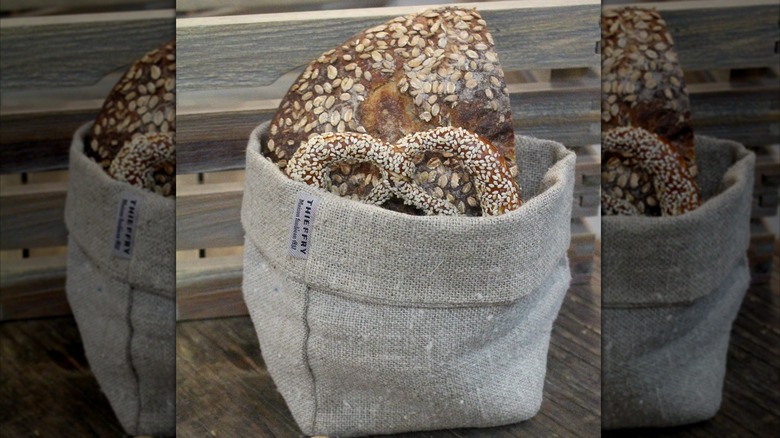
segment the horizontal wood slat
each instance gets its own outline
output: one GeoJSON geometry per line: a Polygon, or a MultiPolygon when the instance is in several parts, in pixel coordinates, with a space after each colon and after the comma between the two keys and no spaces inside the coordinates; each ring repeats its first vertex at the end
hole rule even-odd
{"type": "Polygon", "coordinates": [[[0,250],[43,247],[65,245],[67,236],[67,231],[64,225],[64,204],[66,189],[65,184],[50,183],[13,186],[4,188],[0,192],[0,242],[0,250]]]}
{"type": "Polygon", "coordinates": [[[177,262],[177,320],[185,320],[244,315],[249,314],[240,291],[243,273],[243,256],[226,256],[182,261],[177,262]]]}
{"type": "Polygon", "coordinates": [[[177,6],[175,0],[4,0],[0,5],[0,11],[9,12],[35,9],[52,8],[66,8],[69,10],[76,8],[84,8],[99,7],[103,8],[110,7],[120,8],[125,7],[133,7],[137,8],[145,6],[153,6],[164,5],[171,9],[177,6]]]}
{"type": "MultiPolygon", "coordinates": [[[[309,62],[320,54],[362,30],[382,23],[397,16],[420,11],[419,5],[393,8],[358,9],[203,18],[178,19],[176,32],[178,45],[177,57],[178,71],[177,85],[179,93],[195,90],[264,86],[273,83],[283,74],[309,62]]],[[[592,0],[563,0],[545,1],[531,0],[469,5],[476,6],[488,24],[496,43],[504,69],[535,69],[598,66],[601,58],[596,52],[596,43],[599,39],[598,24],[595,19],[599,14],[601,2],[592,0]]]]}
{"type": "Polygon", "coordinates": [[[761,146],[777,142],[780,137],[780,89],[778,89],[778,77],[757,81],[722,83],[706,83],[690,84],[688,88],[690,95],[692,117],[695,133],[702,134],[724,139],[732,139],[749,146],[761,146]]]}
{"type": "Polygon", "coordinates": [[[664,19],[673,38],[680,62],[684,71],[695,70],[741,68],[775,66],[780,59],[775,47],[778,40],[778,23],[780,19],[780,11],[775,0],[694,0],[643,4],[642,7],[656,7],[664,19]]]}
{"type": "Polygon", "coordinates": [[[3,72],[0,90],[27,89],[50,87],[84,86],[96,83],[108,73],[129,66],[129,61],[139,58],[148,51],[160,46],[175,36],[173,21],[176,13],[172,10],[127,12],[0,19],[0,36],[3,42],[3,55],[0,59],[0,66],[3,72]]]}
{"type": "Polygon", "coordinates": [[[0,264],[0,288],[2,292],[0,296],[0,321],[64,315],[71,313],[64,291],[66,256],[59,256],[41,257],[13,260],[3,260],[0,264]]]}
{"type": "Polygon", "coordinates": [[[14,114],[0,114],[0,119],[3,129],[0,133],[0,174],[55,170],[68,168],[68,152],[73,135],[80,126],[94,119],[98,113],[100,103],[97,103],[95,108],[70,111],[62,111],[38,113],[14,114]]]}

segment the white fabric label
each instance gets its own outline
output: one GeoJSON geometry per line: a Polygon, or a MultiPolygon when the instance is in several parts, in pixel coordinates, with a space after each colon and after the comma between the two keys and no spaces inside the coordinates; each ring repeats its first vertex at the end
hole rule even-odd
{"type": "Polygon", "coordinates": [[[137,196],[129,192],[123,192],[118,206],[118,211],[116,219],[116,227],[113,244],[113,255],[117,257],[129,259],[132,255],[134,235],[136,229],[141,201],[137,196]]]}
{"type": "Polygon", "coordinates": [[[317,206],[319,201],[319,197],[303,192],[298,192],[292,219],[290,235],[288,245],[290,255],[297,258],[307,259],[308,257],[311,244],[312,230],[317,206]]]}

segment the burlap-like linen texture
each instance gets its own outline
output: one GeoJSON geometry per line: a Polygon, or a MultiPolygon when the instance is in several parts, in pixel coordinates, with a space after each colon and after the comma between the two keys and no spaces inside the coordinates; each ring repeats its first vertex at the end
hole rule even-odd
{"type": "Polygon", "coordinates": [[[241,215],[245,233],[243,293],[270,373],[302,431],[309,435],[349,436],[447,428],[493,426],[526,420],[536,414],[541,404],[550,332],[571,279],[566,253],[570,243],[570,220],[576,155],[557,143],[517,135],[520,177],[525,204],[518,210],[496,217],[411,216],[349,200],[291,180],[260,153],[260,144],[267,139],[267,123],[253,131],[247,151],[246,184],[241,215]],[[309,232],[307,258],[289,255],[291,227],[300,193],[318,200],[309,232]]]}
{"type": "Polygon", "coordinates": [[[70,151],[69,178],[64,220],[69,230],[66,293],[81,335],[86,355],[91,368],[126,433],[133,435],[175,435],[175,201],[112,179],[99,166],[84,155],[84,138],[90,129],[88,124],[79,129],[74,137],[70,151]],[[129,218],[134,221],[133,245],[128,259],[114,255],[119,204],[129,196],[137,201],[137,210],[129,218]]]}
{"type": "Polygon", "coordinates": [[[671,426],[704,420],[715,415],[720,406],[730,331],[749,283],[749,271],[746,254],[750,238],[750,221],[755,155],[738,143],[698,135],[696,142],[697,165],[700,171],[698,181],[704,203],[697,210],[675,217],[644,217],[606,216],[602,218],[602,427],[606,429],[637,427],[671,426]]]}

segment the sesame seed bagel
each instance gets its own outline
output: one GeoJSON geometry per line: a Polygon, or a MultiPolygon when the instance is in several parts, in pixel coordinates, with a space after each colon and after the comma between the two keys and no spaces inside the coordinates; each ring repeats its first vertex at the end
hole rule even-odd
{"type": "MultiPolygon", "coordinates": [[[[695,177],[697,172],[695,165],[694,138],[687,90],[671,37],[658,11],[634,7],[606,10],[602,16],[602,134],[621,127],[641,128],[658,137],[661,143],[669,146],[681,159],[678,166],[684,167],[680,171],[695,177]]],[[[654,184],[652,176],[646,171],[647,163],[638,163],[638,157],[615,151],[605,151],[602,157],[602,190],[609,198],[623,200],[618,209],[613,201],[608,205],[602,204],[604,214],[628,214],[632,211],[639,215],[658,216],[664,214],[658,201],[661,188],[654,184]]],[[[695,185],[691,188],[698,199],[698,190],[695,185]]]]}
{"type": "MultiPolygon", "coordinates": [[[[641,128],[614,128],[602,136],[603,151],[632,157],[637,164],[637,169],[649,176],[656,193],[647,197],[648,205],[652,207],[658,205],[663,216],[679,215],[693,210],[701,204],[695,181],[677,150],[659,136],[641,128]]],[[[636,207],[632,204],[607,192],[602,192],[607,199],[605,206],[608,214],[625,214],[634,215],[625,204],[636,207]]]]}
{"type": "MultiPolygon", "coordinates": [[[[508,92],[492,39],[485,22],[475,10],[447,7],[396,18],[354,36],[309,64],[284,97],[270,125],[270,138],[262,152],[283,169],[298,148],[315,135],[330,132],[349,132],[364,133],[392,144],[408,134],[444,126],[462,127],[483,137],[496,147],[505,159],[512,175],[516,175],[514,136],[508,92]]],[[[449,202],[462,214],[482,215],[473,181],[454,154],[433,151],[414,157],[415,171],[414,182],[430,195],[449,202]]],[[[370,164],[343,162],[332,169],[330,190],[343,196],[364,200],[382,179],[378,169],[370,164]]],[[[402,204],[391,201],[386,206],[394,210],[412,212],[402,204]]]]}
{"type": "Polygon", "coordinates": [[[102,166],[111,175],[121,179],[121,175],[134,175],[125,181],[141,186],[164,196],[174,196],[175,189],[175,41],[171,42],[146,54],[132,65],[128,71],[113,88],[103,105],[90,132],[87,155],[102,166]],[[133,144],[134,139],[151,134],[162,134],[158,136],[150,136],[147,141],[140,140],[133,144]],[[138,150],[144,145],[151,147],[151,151],[138,150]],[[159,157],[151,156],[152,152],[165,154],[159,157]],[[150,169],[142,169],[134,166],[154,166],[150,169]]]}
{"type": "Polygon", "coordinates": [[[426,131],[408,134],[393,145],[366,134],[348,133],[327,133],[314,136],[295,152],[287,164],[285,172],[291,179],[322,188],[328,188],[332,165],[346,162],[370,163],[376,166],[382,178],[362,201],[371,204],[382,205],[393,195],[406,205],[413,207],[428,215],[442,214],[447,215],[463,214],[448,201],[431,195],[413,181],[415,166],[411,157],[431,152],[439,152],[451,154],[462,163],[463,167],[474,182],[482,214],[488,216],[499,215],[521,207],[519,190],[503,157],[493,145],[476,135],[461,128],[441,127],[426,131]]]}

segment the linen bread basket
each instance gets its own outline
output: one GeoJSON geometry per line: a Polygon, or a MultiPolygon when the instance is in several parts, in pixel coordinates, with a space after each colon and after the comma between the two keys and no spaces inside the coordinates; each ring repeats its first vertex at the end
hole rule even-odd
{"type": "Polygon", "coordinates": [[[80,127],[74,136],[70,151],[69,178],[64,220],[69,231],[66,292],[83,341],[86,355],[91,368],[126,433],[133,435],[175,435],[175,200],[113,179],[97,164],[84,154],[85,140],[92,123],[80,127]]]}
{"type": "Polygon", "coordinates": [[[267,136],[268,123],[252,132],[246,158],[246,184],[241,215],[245,232],[243,292],[268,369],[302,431],[308,435],[349,436],[447,428],[493,426],[527,420],[540,409],[550,332],[570,281],[567,253],[570,239],[570,218],[574,178],[575,154],[557,143],[517,135],[521,185],[526,203],[518,210],[496,217],[412,216],[356,202],[289,179],[259,151],[267,136]]]}
{"type": "Polygon", "coordinates": [[[699,171],[698,183],[704,203],[694,211],[679,216],[658,217],[603,216],[602,221],[603,244],[602,255],[602,355],[602,427],[606,429],[671,426],[700,421],[714,416],[720,406],[730,331],[749,283],[749,273],[746,254],[750,237],[750,221],[755,155],[738,143],[701,136],[696,137],[696,158],[699,171]]]}

